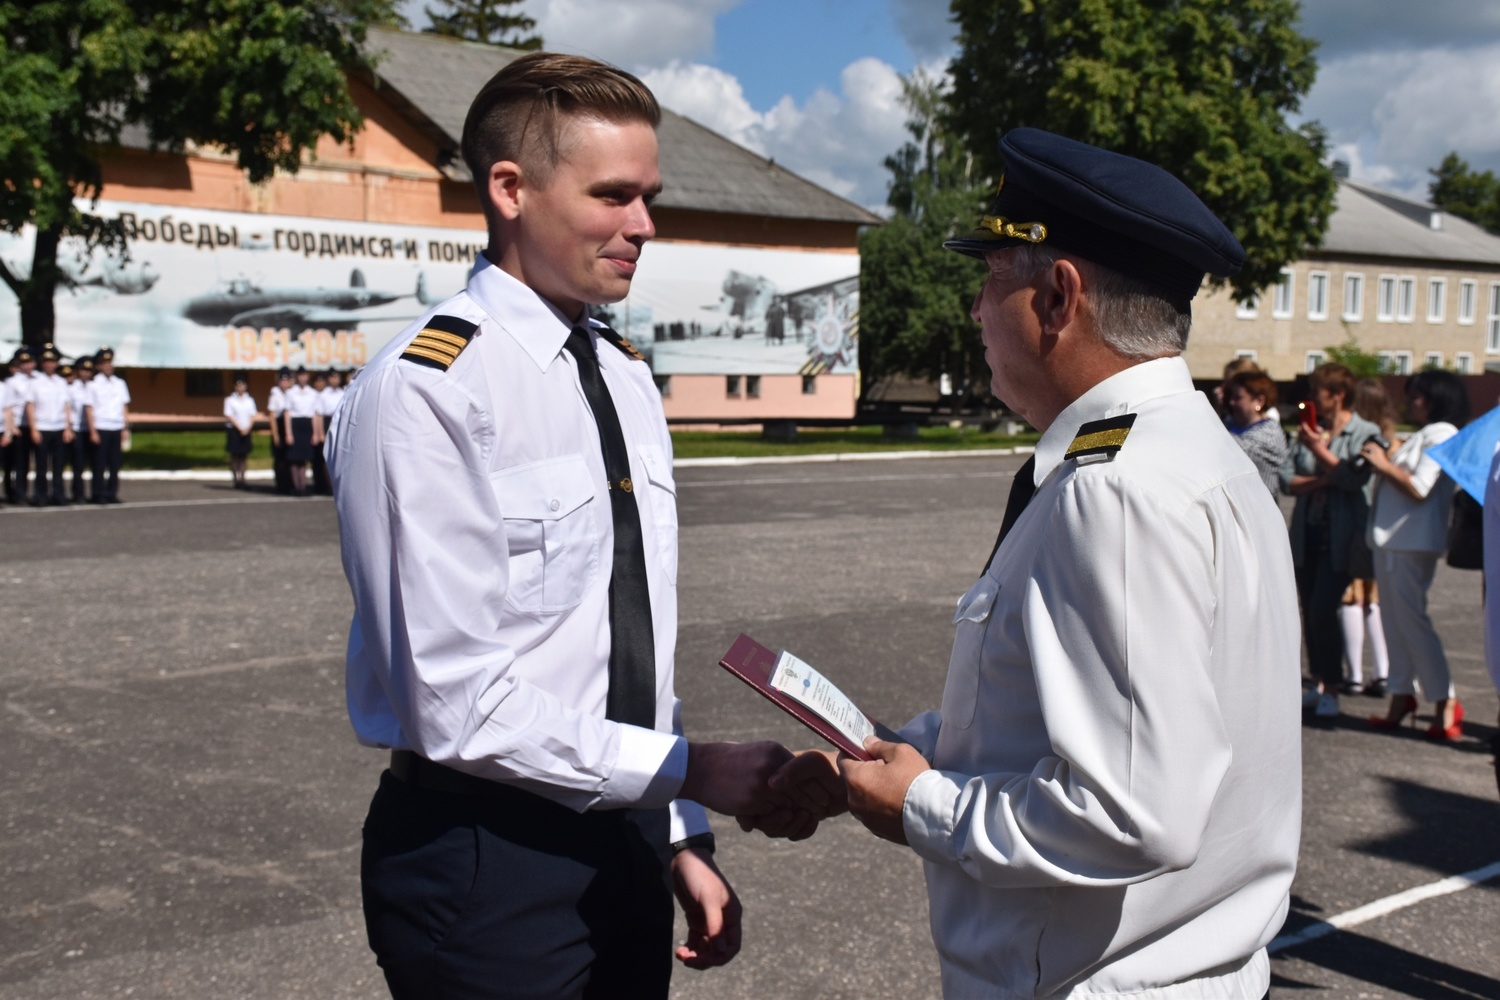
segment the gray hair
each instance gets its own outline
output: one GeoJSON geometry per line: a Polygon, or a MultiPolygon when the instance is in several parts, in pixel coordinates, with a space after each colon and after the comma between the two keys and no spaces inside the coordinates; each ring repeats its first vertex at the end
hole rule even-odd
{"type": "Polygon", "coordinates": [[[1156,358],[1180,354],[1186,346],[1191,325],[1191,314],[1182,312],[1149,284],[1061,250],[1037,245],[1029,245],[1002,252],[1012,278],[1022,281],[1032,281],[1064,255],[1077,266],[1089,288],[1089,306],[1097,329],[1104,342],[1118,353],[1131,358],[1156,358]]]}

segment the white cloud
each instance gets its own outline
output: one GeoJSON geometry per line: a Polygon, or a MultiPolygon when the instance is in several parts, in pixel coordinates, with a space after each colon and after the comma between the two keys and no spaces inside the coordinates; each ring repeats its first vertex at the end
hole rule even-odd
{"type": "Polygon", "coordinates": [[[821,88],[800,106],[789,96],[762,113],[750,105],[737,79],[724,71],[700,64],[676,62],[641,74],[664,105],[781,164],[825,188],[874,209],[884,203],[887,175],[881,161],[905,140],[900,76],[890,65],[869,56],[849,64],[840,74],[840,95],[821,88]]]}
{"type": "Polygon", "coordinates": [[[957,28],[951,17],[948,5],[930,0],[891,0],[891,10],[898,31],[917,60],[925,62],[941,56],[946,61],[956,48],[954,41],[957,28]]]}
{"type": "Polygon", "coordinates": [[[525,9],[538,23],[538,29],[549,49],[589,55],[625,67],[659,66],[674,60],[690,59],[712,52],[716,17],[738,5],[742,0],[535,0],[525,9]]]}
{"type": "Polygon", "coordinates": [[[1403,52],[1365,52],[1327,62],[1304,106],[1304,113],[1327,126],[1338,156],[1351,163],[1351,176],[1414,195],[1425,196],[1429,177],[1426,170],[1437,165],[1450,150],[1456,150],[1475,167],[1489,169],[1500,166],[1500,132],[1494,124],[1500,120],[1500,43],[1460,49],[1445,47],[1403,52]]]}

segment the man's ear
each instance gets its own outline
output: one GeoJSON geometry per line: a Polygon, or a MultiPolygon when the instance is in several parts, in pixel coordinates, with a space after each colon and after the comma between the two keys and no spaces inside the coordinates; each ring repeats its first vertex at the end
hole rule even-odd
{"type": "Polygon", "coordinates": [[[1070,260],[1065,258],[1054,261],[1048,270],[1042,290],[1044,298],[1041,318],[1044,332],[1055,335],[1061,333],[1074,323],[1080,311],[1083,289],[1083,279],[1076,265],[1070,260]]]}
{"type": "Polygon", "coordinates": [[[487,189],[489,201],[500,219],[507,221],[513,221],[520,215],[523,198],[522,191],[524,180],[524,171],[518,163],[508,160],[494,162],[489,171],[487,189]]]}

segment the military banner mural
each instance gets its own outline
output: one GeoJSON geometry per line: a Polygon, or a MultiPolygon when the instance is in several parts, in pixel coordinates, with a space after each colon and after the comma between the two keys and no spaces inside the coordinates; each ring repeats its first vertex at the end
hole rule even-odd
{"type": "MultiPolygon", "coordinates": [[[[92,211],[124,222],[129,252],[116,256],[64,243],[58,261],[76,285],[57,292],[56,344],[67,358],[111,345],[123,367],[203,368],[354,367],[364,363],[414,319],[461,288],[486,239],[482,232],[188,209],[161,205],[100,202],[92,211]]],[[[654,243],[647,245],[628,301],[607,308],[607,318],[647,353],[659,373],[787,374],[854,371],[857,332],[858,258],[850,254],[654,243]]],[[[14,274],[29,273],[33,235],[0,234],[0,255],[14,274]]],[[[8,355],[20,339],[18,305],[9,290],[0,285],[0,351],[8,355]]]]}

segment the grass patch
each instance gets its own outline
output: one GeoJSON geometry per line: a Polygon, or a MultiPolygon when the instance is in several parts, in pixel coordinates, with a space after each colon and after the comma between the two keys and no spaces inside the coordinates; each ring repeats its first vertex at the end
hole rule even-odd
{"type": "MultiPolygon", "coordinates": [[[[225,430],[166,431],[132,430],[132,449],[123,455],[122,469],[139,471],[160,470],[228,469],[228,455],[225,449],[225,430]]],[[[256,432],[247,464],[248,469],[271,469],[270,442],[268,434],[256,432]]]]}
{"type": "MultiPolygon", "coordinates": [[[[853,452],[989,449],[1036,444],[1037,434],[1006,435],[969,428],[921,427],[914,439],[885,438],[881,426],[802,430],[794,443],[765,441],[758,432],[673,431],[674,453],[679,458],[788,456],[853,452]]],[[[140,430],[132,432],[132,450],[123,456],[124,470],[164,470],[227,469],[228,461],[223,430],[162,431],[140,430]]],[[[257,432],[248,462],[249,469],[270,469],[269,435],[257,432]]]]}

